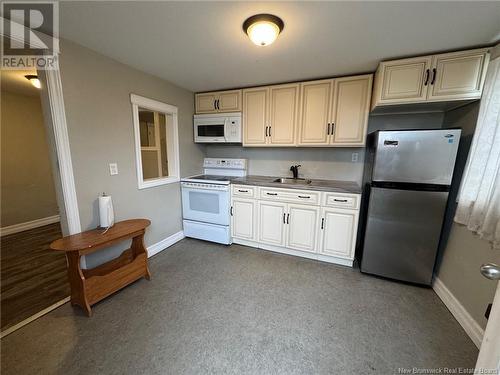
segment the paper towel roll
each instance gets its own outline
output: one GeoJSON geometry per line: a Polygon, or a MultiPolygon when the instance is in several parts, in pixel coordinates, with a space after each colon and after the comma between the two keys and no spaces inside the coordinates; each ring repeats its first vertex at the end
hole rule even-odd
{"type": "Polygon", "coordinates": [[[114,213],[111,196],[102,195],[104,196],[99,196],[99,210],[100,228],[108,228],[114,225],[114,213]]]}

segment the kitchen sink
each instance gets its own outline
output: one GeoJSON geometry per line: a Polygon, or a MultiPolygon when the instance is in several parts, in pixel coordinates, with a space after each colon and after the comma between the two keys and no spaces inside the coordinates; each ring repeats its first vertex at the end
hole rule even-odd
{"type": "Polygon", "coordinates": [[[291,178],[279,178],[272,181],[274,182],[284,184],[288,184],[307,185],[309,184],[313,181],[309,179],[299,178],[295,179],[291,178]]]}

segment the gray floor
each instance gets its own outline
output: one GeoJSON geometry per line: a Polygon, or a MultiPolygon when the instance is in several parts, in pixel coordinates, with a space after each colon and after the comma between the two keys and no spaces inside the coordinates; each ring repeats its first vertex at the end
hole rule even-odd
{"type": "Polygon", "coordinates": [[[202,374],[206,373],[289,374],[385,374],[398,373],[398,368],[474,367],[477,349],[432,290],[388,281],[360,274],[357,270],[235,245],[226,247],[187,238],[151,259],[152,281],[141,280],[95,306],[93,318],[89,318],[67,304],[1,340],[1,374],[202,374]]]}

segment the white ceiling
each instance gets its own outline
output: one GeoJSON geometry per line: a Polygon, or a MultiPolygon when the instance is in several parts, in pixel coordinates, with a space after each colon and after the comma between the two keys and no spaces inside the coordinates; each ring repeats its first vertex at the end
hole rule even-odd
{"type": "Polygon", "coordinates": [[[374,71],[380,60],[490,44],[500,39],[500,2],[266,2],[62,2],[60,12],[61,36],[136,68],[168,80],[193,91],[202,91],[308,79],[374,71]],[[276,14],[284,20],[285,28],[276,42],[268,47],[254,46],[242,30],[242,23],[248,16],[263,12],[276,14]]]}

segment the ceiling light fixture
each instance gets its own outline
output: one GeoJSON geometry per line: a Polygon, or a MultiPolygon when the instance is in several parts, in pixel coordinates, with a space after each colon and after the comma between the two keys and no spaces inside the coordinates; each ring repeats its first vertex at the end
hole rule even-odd
{"type": "Polygon", "coordinates": [[[38,89],[42,88],[41,87],[41,85],[40,80],[39,80],[37,75],[25,75],[25,78],[29,80],[32,85],[38,89]]]}
{"type": "Polygon", "coordinates": [[[282,19],[272,14],[257,14],[246,19],[243,24],[243,30],[249,37],[254,44],[261,46],[266,46],[272,44],[277,38],[279,34],[284,28],[284,23],[282,19]]]}

